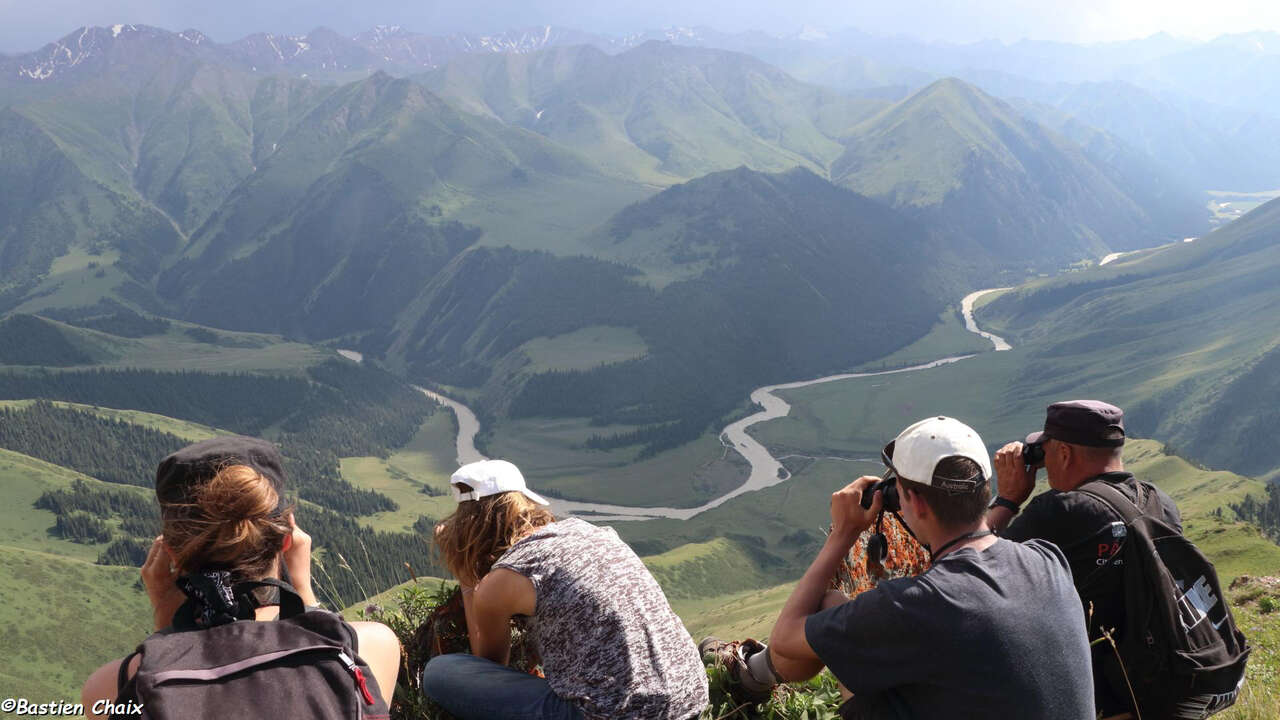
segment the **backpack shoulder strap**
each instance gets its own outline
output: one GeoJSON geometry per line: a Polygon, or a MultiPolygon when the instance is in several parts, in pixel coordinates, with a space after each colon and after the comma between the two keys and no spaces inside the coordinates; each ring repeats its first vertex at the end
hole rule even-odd
{"type": "Polygon", "coordinates": [[[1127,526],[1132,524],[1144,514],[1143,510],[1121,492],[1109,483],[1103,480],[1095,480],[1086,483],[1076,489],[1101,501],[1119,515],[1127,526]]]}
{"type": "Polygon", "coordinates": [[[306,610],[305,605],[295,589],[289,584],[273,578],[265,578],[258,581],[246,581],[236,584],[234,591],[238,596],[244,596],[256,605],[260,603],[252,591],[267,587],[275,588],[278,592],[278,601],[280,609],[280,619],[285,619],[303,614],[306,610]]]}
{"type": "Polygon", "coordinates": [[[121,693],[130,681],[129,667],[133,659],[141,654],[141,649],[137,649],[125,657],[121,662],[118,669],[117,678],[117,693],[121,693]]]}

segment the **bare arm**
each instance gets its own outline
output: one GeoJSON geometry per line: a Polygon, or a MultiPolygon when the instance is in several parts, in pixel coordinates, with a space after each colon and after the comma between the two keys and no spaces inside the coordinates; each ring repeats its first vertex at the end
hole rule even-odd
{"type": "Polygon", "coordinates": [[[510,648],[511,619],[516,615],[532,615],[536,608],[536,590],[529,579],[513,571],[501,568],[489,572],[476,587],[473,593],[464,592],[464,605],[472,654],[506,665],[509,660],[510,648]]]}
{"type": "MultiPolygon", "coordinates": [[[[997,478],[997,487],[999,496],[1008,500],[1019,506],[1026,502],[1035,485],[1035,470],[1028,471],[1022,459],[1023,444],[1019,442],[1010,442],[995,453],[994,462],[997,478]]],[[[989,510],[986,517],[988,527],[997,532],[1005,530],[1016,514],[1008,508],[997,506],[989,510]]]]}
{"type": "MultiPolygon", "coordinates": [[[[110,716],[102,714],[94,714],[93,709],[94,704],[102,700],[110,702],[115,700],[120,692],[117,686],[119,668],[122,660],[116,660],[105,664],[93,672],[86,681],[82,689],[81,702],[84,707],[85,717],[91,720],[105,720],[110,716]]],[[[135,656],[131,659],[128,674],[129,678],[135,674],[140,660],[140,656],[135,656]]]]}
{"type": "Polygon", "coordinates": [[[311,571],[312,537],[297,526],[295,519],[291,512],[288,519],[293,530],[281,554],[281,559],[287,570],[290,581],[305,605],[311,606],[319,604],[311,584],[311,571]]]}
{"type": "Polygon", "coordinates": [[[824,665],[805,637],[805,623],[808,617],[823,608],[831,579],[861,532],[867,528],[882,506],[883,500],[879,492],[869,510],[862,510],[860,503],[863,491],[880,478],[864,476],[832,495],[831,513],[833,521],[832,530],[820,552],[796,586],[782,609],[770,635],[769,646],[770,658],[777,673],[786,681],[804,680],[816,675],[824,665]]]}

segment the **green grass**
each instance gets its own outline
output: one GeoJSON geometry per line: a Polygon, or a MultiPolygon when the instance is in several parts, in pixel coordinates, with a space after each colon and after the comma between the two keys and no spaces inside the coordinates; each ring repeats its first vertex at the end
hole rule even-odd
{"type": "Polygon", "coordinates": [[[751,434],[778,454],[796,453],[878,458],[881,447],[905,427],[923,417],[948,414],[974,426],[992,448],[1008,440],[1020,439],[1043,423],[1043,401],[1012,397],[1005,391],[1023,359],[1018,348],[1011,351],[985,354],[953,364],[916,372],[844,380],[778,393],[793,406],[789,416],[752,427],[751,434]]]}
{"type": "Polygon", "coordinates": [[[1280,578],[1274,575],[1265,581],[1254,580],[1239,583],[1228,592],[1235,621],[1253,648],[1246,671],[1246,683],[1237,705],[1218,716],[1226,720],[1271,720],[1280,716],[1280,612],[1275,609],[1280,603],[1280,578]]]}
{"type": "Polygon", "coordinates": [[[592,427],[585,418],[554,419],[537,418],[504,422],[496,425],[488,444],[488,456],[515,460],[535,490],[544,488],[566,498],[629,505],[667,506],[693,506],[725,492],[741,483],[745,475],[736,453],[727,455],[717,435],[708,434],[688,444],[643,460],[638,460],[639,447],[603,451],[587,449],[582,445],[593,434],[607,435],[632,429],[626,426],[592,427]]]}
{"type": "Polygon", "coordinates": [[[350,457],[341,459],[342,477],[360,488],[375,490],[389,497],[399,505],[399,510],[377,513],[361,520],[374,529],[388,531],[406,531],[422,515],[438,519],[450,514],[456,505],[449,491],[449,477],[456,468],[453,460],[455,453],[452,421],[448,412],[436,412],[429,416],[409,443],[386,459],[374,457],[350,457]],[[434,497],[420,491],[425,485],[446,494],[434,497]]]}
{"type": "Polygon", "coordinates": [[[161,336],[143,338],[130,342],[128,349],[111,366],[173,371],[180,370],[227,373],[261,371],[302,372],[305,368],[333,357],[333,351],[312,345],[284,340],[279,336],[250,333],[240,333],[217,330],[224,341],[238,345],[224,344],[215,345],[196,342],[181,332],[192,325],[175,323],[169,334],[161,336]]]}
{"type": "Polygon", "coordinates": [[[993,347],[991,341],[966,330],[957,305],[943,311],[938,321],[927,334],[909,345],[889,355],[857,367],[858,371],[880,370],[926,363],[944,357],[992,351],[993,347]]]}
{"type": "Polygon", "coordinates": [[[530,374],[555,370],[587,370],[603,364],[619,362],[641,357],[647,354],[648,347],[637,331],[632,328],[605,326],[593,326],[553,337],[542,337],[526,342],[519,348],[529,358],[530,364],[522,369],[530,374]]]}
{"type": "Polygon", "coordinates": [[[663,587],[669,598],[696,599],[736,592],[769,584],[769,574],[761,569],[756,558],[739,544],[726,538],[717,538],[703,543],[690,543],[661,554],[644,557],[644,563],[663,587]]]}
{"type": "Polygon", "coordinates": [[[722,595],[698,598],[671,598],[673,608],[681,618],[693,638],[698,641],[707,636],[715,636],[725,640],[746,638],[767,639],[780,610],[794,587],[793,582],[772,587],[748,590],[722,595]]]}
{"type": "MultiPolygon", "coordinates": [[[[51,535],[48,531],[55,526],[56,518],[54,513],[34,507],[34,503],[45,491],[69,487],[75,479],[81,479],[95,487],[107,487],[107,484],[62,467],[4,449],[0,449],[0,495],[5,499],[0,508],[0,546],[52,554],[90,563],[97,559],[99,548],[93,545],[83,545],[51,535]]],[[[125,486],[109,485],[112,489],[125,486]]],[[[139,488],[138,492],[148,492],[139,488]]]]}
{"type": "Polygon", "coordinates": [[[0,450],[0,495],[5,499],[0,509],[0,642],[13,659],[0,672],[0,684],[8,695],[48,700],[78,699],[80,685],[97,665],[130,652],[151,630],[150,608],[144,593],[137,587],[138,569],[98,566],[93,563],[101,547],[74,543],[49,534],[57,518],[50,512],[32,507],[37,498],[47,490],[68,487],[76,478],[99,488],[107,484],[54,465],[6,450],[0,450]]]}
{"type": "Polygon", "coordinates": [[[28,299],[15,308],[14,312],[35,313],[51,308],[90,306],[106,297],[119,299],[112,291],[130,278],[115,264],[120,254],[112,249],[100,255],[91,255],[82,248],[74,247],[67,254],[54,259],[52,269],[28,295],[28,299]],[[89,267],[89,263],[97,263],[97,267],[89,267]]]}
{"type": "Polygon", "coordinates": [[[7,697],[24,697],[46,701],[78,699],[81,686],[90,673],[103,663],[131,652],[152,630],[151,610],[145,595],[138,586],[138,569],[99,566],[58,555],[0,545],[0,642],[10,659],[0,671],[0,683],[7,697]]]}
{"type": "Polygon", "coordinates": [[[433,589],[441,583],[451,585],[456,584],[451,580],[429,576],[422,576],[414,580],[410,580],[390,588],[378,594],[355,603],[340,610],[342,616],[349,621],[363,620],[365,608],[371,605],[378,605],[386,607],[394,606],[395,602],[404,590],[416,586],[422,585],[433,589]]]}
{"type": "Polygon", "coordinates": [[[304,343],[289,341],[278,335],[217,330],[218,344],[200,343],[188,336],[185,331],[199,326],[172,320],[169,332],[159,335],[132,339],[45,319],[58,328],[70,341],[101,361],[95,366],[106,368],[131,368],[167,371],[197,371],[219,373],[267,371],[289,373],[301,373],[308,367],[336,356],[333,350],[304,343]]]}

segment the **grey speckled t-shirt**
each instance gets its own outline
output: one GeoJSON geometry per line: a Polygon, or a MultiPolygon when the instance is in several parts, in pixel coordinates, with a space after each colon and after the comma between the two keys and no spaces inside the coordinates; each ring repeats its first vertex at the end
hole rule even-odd
{"type": "Polygon", "coordinates": [[[530,579],[536,589],[537,599],[532,631],[549,685],[558,696],[577,703],[588,718],[682,720],[698,715],[708,704],[706,673],[694,642],[670,606],[660,586],[632,550],[613,531],[573,518],[549,524],[513,545],[492,567],[507,568],[530,579]]]}

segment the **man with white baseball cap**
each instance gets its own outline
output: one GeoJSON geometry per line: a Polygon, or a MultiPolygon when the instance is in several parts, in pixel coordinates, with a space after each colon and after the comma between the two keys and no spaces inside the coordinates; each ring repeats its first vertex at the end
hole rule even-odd
{"type": "Polygon", "coordinates": [[[1088,642],[1066,559],[1056,546],[1039,540],[1017,543],[995,537],[985,522],[992,472],[988,450],[975,430],[954,418],[934,417],[910,425],[884,448],[885,477],[864,476],[831,495],[831,530],[825,544],[788,599],[773,628],[768,648],[744,658],[736,678],[746,687],[809,679],[826,666],[852,695],[840,710],[845,718],[986,718],[1003,717],[1088,720],[1094,717],[1088,642]],[[932,552],[932,566],[919,576],[887,580],[851,599],[828,587],[842,561],[884,508],[896,505],[909,530],[932,552]],[[867,492],[875,492],[868,508],[861,501],[867,492]]]}

